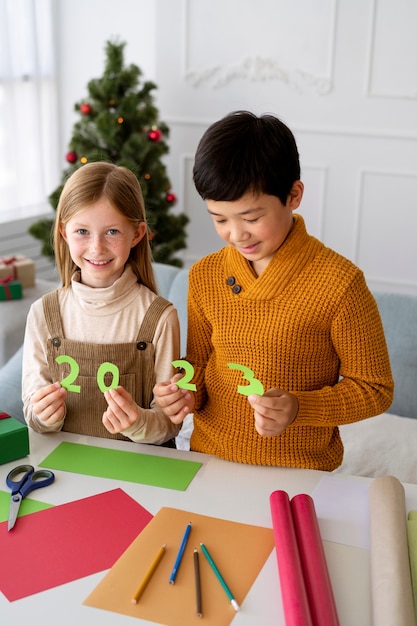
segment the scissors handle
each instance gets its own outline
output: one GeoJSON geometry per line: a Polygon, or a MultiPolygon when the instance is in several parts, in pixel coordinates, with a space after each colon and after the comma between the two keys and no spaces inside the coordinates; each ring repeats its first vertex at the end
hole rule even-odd
{"type": "Polygon", "coordinates": [[[55,478],[55,476],[53,472],[49,470],[39,470],[35,471],[32,465],[21,465],[10,471],[6,479],[6,483],[12,491],[12,495],[20,493],[23,498],[35,489],[45,487],[53,482],[55,478]],[[13,479],[23,473],[23,476],[18,480],[13,480],[13,479]]]}
{"type": "Polygon", "coordinates": [[[8,474],[6,478],[6,482],[7,486],[11,489],[12,495],[18,493],[20,488],[30,475],[35,471],[33,465],[19,465],[11,470],[8,474]]]}

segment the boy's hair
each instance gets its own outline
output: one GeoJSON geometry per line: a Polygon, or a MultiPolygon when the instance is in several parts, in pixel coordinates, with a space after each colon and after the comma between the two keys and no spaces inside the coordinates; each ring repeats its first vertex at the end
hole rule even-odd
{"type": "MultiPolygon", "coordinates": [[[[63,287],[68,287],[71,282],[71,278],[77,267],[71,258],[68,245],[59,230],[60,224],[64,225],[78,213],[104,197],[110,202],[112,206],[129,220],[135,228],[142,222],[147,223],[143,196],[139,182],[134,173],[130,169],[106,162],[93,162],[82,166],[73,173],[66,181],[59,199],[53,236],[55,257],[63,287]]],[[[145,235],[138,244],[131,249],[128,261],[137,277],[138,281],[157,293],[157,289],[151,262],[152,258],[148,235],[145,235]]]]}
{"type": "Polygon", "coordinates": [[[298,149],[292,131],[281,121],[272,115],[263,115],[259,117],[249,111],[235,111],[210,126],[203,135],[197,148],[193,171],[193,179],[197,191],[204,200],[225,201],[236,201],[247,192],[277,196],[284,205],[294,182],[300,179],[300,169],[298,149]]]}

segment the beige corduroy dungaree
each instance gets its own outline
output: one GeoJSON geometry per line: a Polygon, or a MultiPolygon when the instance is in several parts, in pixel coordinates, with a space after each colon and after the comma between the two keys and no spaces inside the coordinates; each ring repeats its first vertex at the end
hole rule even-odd
{"type": "MultiPolygon", "coordinates": [[[[57,363],[56,358],[63,355],[71,357],[79,365],[79,370],[72,384],[79,386],[79,392],[68,391],[66,403],[66,415],[62,431],[107,438],[130,440],[122,435],[109,433],[102,423],[102,417],[108,405],[97,382],[97,374],[100,366],[104,363],[115,364],[119,371],[119,384],[129,392],[141,408],[149,408],[152,397],[152,390],[155,383],[154,366],[154,353],[153,336],[161,314],[171,303],[159,296],[153,301],[144,318],[134,342],[107,344],[97,344],[65,339],[59,307],[58,292],[54,291],[42,297],[44,313],[50,336],[47,342],[47,357],[53,381],[61,381],[68,376],[72,368],[69,362],[57,363]]],[[[108,372],[104,375],[104,383],[107,387],[112,383],[113,377],[112,373],[108,372]]]]}

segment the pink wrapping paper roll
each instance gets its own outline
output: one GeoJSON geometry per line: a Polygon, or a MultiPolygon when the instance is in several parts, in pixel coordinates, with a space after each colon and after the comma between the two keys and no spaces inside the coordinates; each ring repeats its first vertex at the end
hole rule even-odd
{"type": "Polygon", "coordinates": [[[339,626],[339,622],[331,583],[321,537],[313,499],[309,495],[299,494],[291,499],[291,507],[300,556],[313,624],[317,626],[339,626]]]}
{"type": "Polygon", "coordinates": [[[304,579],[294,526],[289,498],[287,492],[278,490],[270,494],[270,504],[276,551],[284,613],[287,626],[313,626],[304,579]]]}

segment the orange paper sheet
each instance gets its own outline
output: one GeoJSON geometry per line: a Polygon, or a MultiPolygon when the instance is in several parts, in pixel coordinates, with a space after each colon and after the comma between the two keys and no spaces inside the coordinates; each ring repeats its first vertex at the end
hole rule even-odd
{"type": "Polygon", "coordinates": [[[206,626],[228,626],[236,614],[228,598],[201,551],[200,542],[205,544],[240,606],[274,546],[273,533],[270,529],[228,521],[170,508],[162,508],[123,554],[84,602],[86,605],[170,626],[188,626],[202,623],[206,626]],[[162,544],[167,544],[166,552],[139,601],[135,606],[130,600],[162,544]],[[194,548],[199,550],[201,581],[202,607],[203,616],[200,620],[196,615],[195,585],[193,555],[194,548]],[[168,582],[186,526],[190,521],[192,528],[174,584],[168,582]]]}

